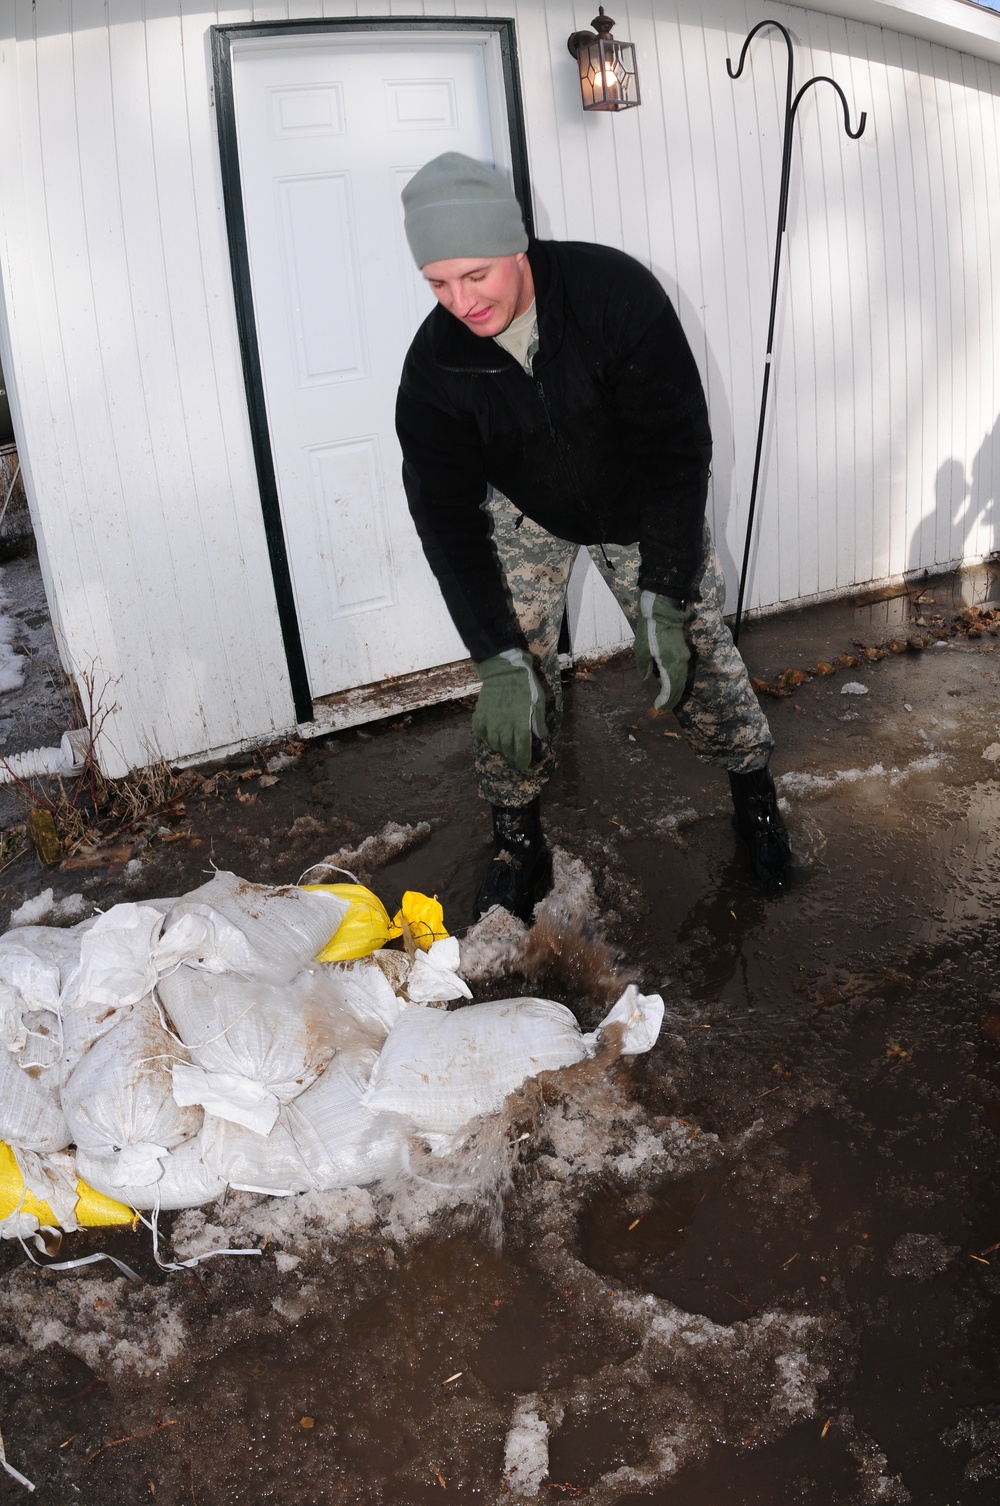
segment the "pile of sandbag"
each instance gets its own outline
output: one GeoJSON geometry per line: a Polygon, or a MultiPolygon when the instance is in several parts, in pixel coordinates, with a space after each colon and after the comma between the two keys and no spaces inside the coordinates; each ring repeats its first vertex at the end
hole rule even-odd
{"type": "MultiPolygon", "coordinates": [[[[132,1210],[175,1209],[213,1201],[228,1187],[278,1195],[370,1184],[404,1167],[411,1136],[420,1136],[440,1155],[460,1144],[474,1118],[499,1111],[505,1097],[531,1075],[572,1065],[594,1052],[601,1031],[585,1037],[567,1007],[529,997],[447,1009],[440,1006],[471,993],[458,974],[459,948],[454,938],[425,939],[423,951],[381,950],[348,962],[322,962],[351,912],[344,890],[257,885],[217,872],[209,883],[178,901],[121,905],[72,928],[24,927],[0,936],[0,1141],[11,1147],[0,1167],[0,1235],[25,1235],[49,1220],[65,1229],[132,1216],[132,1210]]],[[[662,1022],[663,1002],[629,988],[600,1029],[614,1025],[623,1055],[651,1048],[662,1022]]]]}

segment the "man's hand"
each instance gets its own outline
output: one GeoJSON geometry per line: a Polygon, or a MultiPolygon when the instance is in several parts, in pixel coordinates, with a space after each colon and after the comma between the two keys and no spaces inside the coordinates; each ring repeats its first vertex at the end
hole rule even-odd
{"type": "Polygon", "coordinates": [[[673,709],[681,698],[685,687],[690,656],[690,651],[684,636],[683,626],[688,614],[668,598],[647,590],[639,594],[639,621],[637,625],[634,648],[635,659],[642,679],[648,678],[655,664],[660,680],[660,689],[654,704],[659,709],[673,709]]]}
{"type": "Polygon", "coordinates": [[[532,759],[532,737],[545,738],[544,695],[542,686],[534,670],[530,654],[525,649],[513,648],[474,666],[483,684],[471,723],[474,733],[523,771],[531,767],[532,759]]]}

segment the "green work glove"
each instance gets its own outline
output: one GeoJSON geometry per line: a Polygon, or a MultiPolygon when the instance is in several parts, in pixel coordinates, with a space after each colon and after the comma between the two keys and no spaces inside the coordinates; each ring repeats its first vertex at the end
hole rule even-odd
{"type": "Polygon", "coordinates": [[[683,694],[686,682],[690,653],[682,628],[688,613],[672,604],[667,597],[647,590],[639,594],[639,620],[636,630],[634,652],[641,678],[648,678],[655,664],[660,680],[660,689],[654,704],[657,709],[673,709],[683,694]]]}
{"type": "Polygon", "coordinates": [[[544,693],[527,649],[513,648],[473,665],[483,684],[473,717],[473,730],[476,735],[522,770],[527,770],[532,764],[532,734],[540,739],[545,737],[544,693]]]}

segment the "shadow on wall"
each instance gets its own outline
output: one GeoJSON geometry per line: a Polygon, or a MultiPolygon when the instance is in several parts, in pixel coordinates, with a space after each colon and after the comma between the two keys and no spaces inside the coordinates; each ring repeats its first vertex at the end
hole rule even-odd
{"type": "Polygon", "coordinates": [[[907,560],[908,569],[915,570],[948,564],[951,560],[990,555],[998,551],[998,492],[1000,488],[1000,421],[1000,416],[985,437],[972,462],[970,476],[966,475],[964,461],[952,458],[942,463],[935,480],[935,506],[921,520],[910,539],[907,560]],[[936,543],[940,538],[947,541],[943,548],[936,543]]]}
{"type": "MultiPolygon", "coordinates": [[[[734,597],[739,577],[739,567],[726,538],[729,516],[735,505],[734,488],[735,446],[734,421],[728,398],[729,382],[711,346],[702,313],[696,304],[681,288],[675,276],[658,260],[644,258],[637,249],[625,246],[621,234],[602,238],[596,234],[593,240],[628,252],[649,267],[672,303],[695,357],[706,393],[713,444],[713,453],[707,510],[708,520],[727,584],[728,595],[734,597]]],[[[541,239],[576,239],[573,235],[557,235],[554,230],[553,217],[543,195],[536,185],[533,196],[535,235],[541,239]]]]}
{"type": "Polygon", "coordinates": [[[733,417],[727,398],[727,386],[721,366],[715,356],[700,312],[670,275],[654,263],[651,269],[673,304],[698,364],[706,393],[713,446],[713,453],[708,501],[708,520],[727,584],[727,597],[734,595],[740,570],[727,541],[728,517],[735,504],[734,491],[735,438],[733,417]]]}

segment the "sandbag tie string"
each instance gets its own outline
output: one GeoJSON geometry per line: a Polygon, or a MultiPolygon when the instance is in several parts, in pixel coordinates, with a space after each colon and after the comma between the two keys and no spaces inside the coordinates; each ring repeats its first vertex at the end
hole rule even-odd
{"type": "Polygon", "coordinates": [[[153,1257],[158,1267],[166,1271],[176,1271],[193,1268],[205,1260],[222,1255],[245,1256],[259,1256],[264,1252],[259,1248],[246,1248],[242,1249],[228,1248],[208,1251],[181,1261],[164,1261],[159,1255],[159,1241],[158,1220],[160,1209],[158,1196],[150,1220],[146,1219],[139,1210],[132,1208],[141,1223],[151,1232],[153,1257]]]}
{"type": "Polygon", "coordinates": [[[7,1461],[2,1433],[0,1433],[0,1466],[12,1477],[33,1493],[36,1488],[35,1484],[26,1477],[7,1461]]]}

